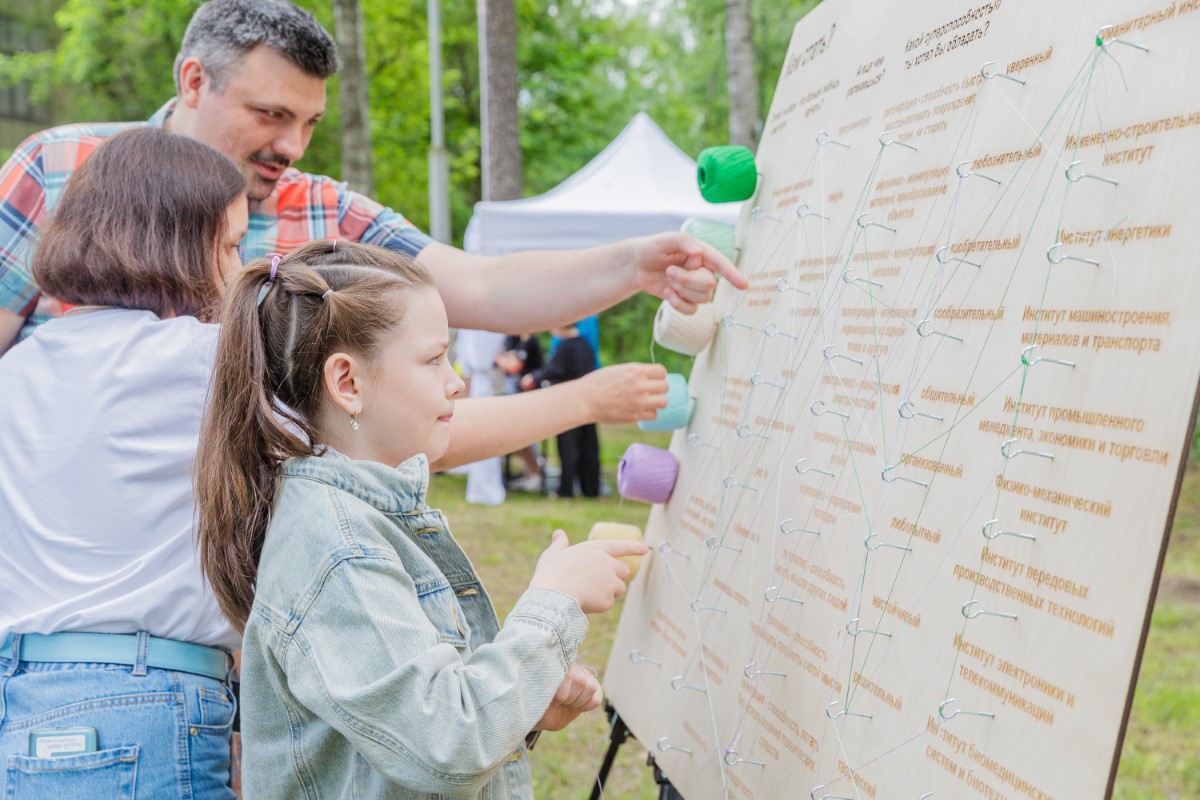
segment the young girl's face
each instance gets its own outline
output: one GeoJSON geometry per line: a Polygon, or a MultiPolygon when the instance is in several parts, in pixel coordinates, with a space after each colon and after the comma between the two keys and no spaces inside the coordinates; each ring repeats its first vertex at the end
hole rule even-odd
{"type": "Polygon", "coordinates": [[[246,233],[248,225],[248,203],[245,195],[241,195],[226,209],[225,230],[217,242],[216,262],[214,266],[216,273],[216,282],[219,294],[223,297],[228,285],[243,267],[239,254],[238,245],[246,233]]]}
{"type": "Polygon", "coordinates": [[[439,294],[433,289],[418,289],[411,293],[400,330],[384,345],[371,369],[364,390],[361,427],[356,436],[368,435],[374,453],[369,459],[396,466],[417,453],[425,453],[431,461],[439,459],[448,449],[455,397],[464,389],[464,384],[452,368],[447,353],[449,342],[447,314],[439,294]]]}

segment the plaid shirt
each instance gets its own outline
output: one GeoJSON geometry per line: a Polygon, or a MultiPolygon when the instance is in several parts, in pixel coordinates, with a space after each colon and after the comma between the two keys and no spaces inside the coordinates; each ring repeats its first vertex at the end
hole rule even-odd
{"type": "MultiPolygon", "coordinates": [[[[163,126],[173,107],[173,99],[157,111],[147,123],[76,124],[49,129],[26,139],[0,170],[0,307],[28,318],[18,338],[23,338],[53,315],[57,304],[40,293],[32,277],[32,262],[38,226],[58,205],[69,176],[106,138],[139,125],[163,126]]],[[[249,228],[239,247],[243,262],[274,252],[285,253],[311,241],[323,238],[342,238],[382,246],[414,256],[433,240],[396,212],[330,178],[288,169],[277,182],[274,192],[263,201],[250,201],[249,228]]]]}

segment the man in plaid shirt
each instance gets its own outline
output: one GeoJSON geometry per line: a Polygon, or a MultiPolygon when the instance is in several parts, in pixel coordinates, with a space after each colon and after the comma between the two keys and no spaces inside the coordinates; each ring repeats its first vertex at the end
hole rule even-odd
{"type": "Polygon", "coordinates": [[[325,83],[339,66],[334,42],[309,13],[285,0],[211,0],[194,14],[175,64],[177,95],[147,122],[66,126],[39,133],[22,144],[0,171],[0,353],[56,311],[53,299],[40,297],[30,269],[38,226],[54,210],[70,173],[107,137],[134,124],[156,125],[205,142],[232,158],[247,176],[252,221],[241,247],[243,260],[292,249],[317,238],[346,238],[391,248],[419,257],[435,277],[453,326],[504,331],[545,329],[599,311],[643,289],[666,299],[687,313],[711,298],[717,272],[744,288],[745,279],[722,254],[684,234],[670,232],[577,251],[542,251],[483,258],[434,241],[399,214],[329,178],[303,173],[291,167],[303,154],[325,110],[325,83]]]}

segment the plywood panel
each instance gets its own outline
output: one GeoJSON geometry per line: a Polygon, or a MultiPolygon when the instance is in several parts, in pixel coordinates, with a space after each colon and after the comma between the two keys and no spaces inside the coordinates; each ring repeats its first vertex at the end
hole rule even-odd
{"type": "Polygon", "coordinates": [[[651,513],[646,540],[658,549],[631,588],[606,677],[605,690],[687,800],[719,798],[1103,797],[1109,789],[1200,379],[1196,208],[1200,4],[1118,1],[1054,3],[1014,0],[968,5],[827,0],[797,26],[758,153],[759,187],[738,225],[739,262],[753,283],[744,294],[722,287],[716,299],[725,323],[693,369],[696,416],[671,442],[682,467],[674,495],[651,513]]]}

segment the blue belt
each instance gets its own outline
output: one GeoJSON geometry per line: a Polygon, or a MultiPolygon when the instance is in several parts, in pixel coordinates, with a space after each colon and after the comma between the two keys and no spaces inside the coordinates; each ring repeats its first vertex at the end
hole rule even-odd
{"type": "MultiPolygon", "coordinates": [[[[52,634],[21,634],[18,660],[36,662],[72,662],[118,664],[134,666],[138,663],[138,635],[77,632],[63,632],[52,634]]],[[[147,666],[196,674],[223,681],[228,678],[233,658],[224,650],[180,641],[155,637],[147,637],[145,660],[147,666]]],[[[11,633],[0,646],[0,657],[10,657],[12,653],[12,637],[11,633]]]]}

